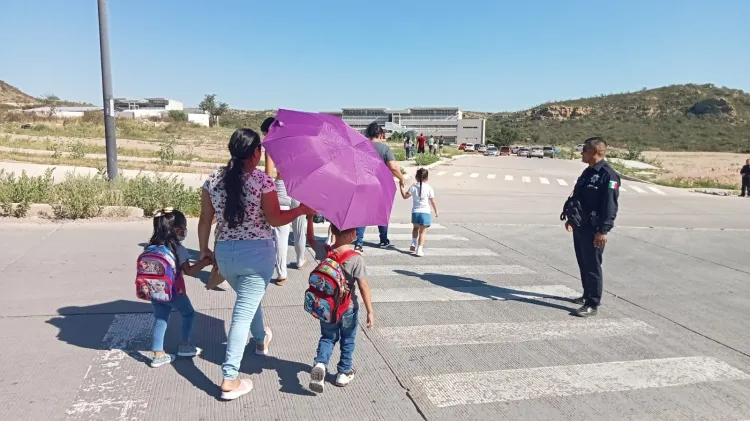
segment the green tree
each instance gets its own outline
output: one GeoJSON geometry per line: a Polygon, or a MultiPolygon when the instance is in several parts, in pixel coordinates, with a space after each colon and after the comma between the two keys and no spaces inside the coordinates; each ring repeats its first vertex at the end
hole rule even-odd
{"type": "Polygon", "coordinates": [[[226,113],[229,109],[227,104],[223,102],[216,102],[216,94],[206,94],[204,100],[199,104],[199,108],[205,112],[208,112],[210,116],[210,125],[212,126],[216,125],[217,119],[222,115],[226,113]]]}
{"type": "Polygon", "coordinates": [[[51,118],[55,114],[57,106],[60,101],[60,98],[54,94],[50,93],[46,93],[42,98],[41,96],[40,101],[45,107],[49,107],[49,115],[51,118]]]}

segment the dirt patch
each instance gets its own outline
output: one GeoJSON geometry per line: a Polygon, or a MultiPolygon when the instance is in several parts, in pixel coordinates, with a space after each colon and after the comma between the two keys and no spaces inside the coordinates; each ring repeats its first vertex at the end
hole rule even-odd
{"type": "Polygon", "coordinates": [[[746,159],[750,158],[750,155],[731,153],[705,152],[664,152],[651,151],[643,153],[647,158],[658,161],[665,172],[658,177],[662,179],[694,179],[709,178],[724,183],[738,184],[741,182],[739,172],[746,159]]]}

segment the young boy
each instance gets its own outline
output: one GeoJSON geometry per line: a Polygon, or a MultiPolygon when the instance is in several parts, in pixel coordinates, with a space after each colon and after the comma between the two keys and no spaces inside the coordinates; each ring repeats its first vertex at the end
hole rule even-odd
{"type": "MultiPolygon", "coordinates": [[[[327,366],[332,355],[336,342],[340,342],[341,356],[337,368],[336,386],[343,387],[350,383],[354,376],[353,361],[356,334],[358,327],[358,318],[359,306],[356,293],[355,282],[359,289],[367,312],[367,327],[371,328],[374,323],[374,316],[370,296],[370,291],[365,276],[367,276],[365,263],[362,255],[356,254],[345,261],[342,267],[345,277],[349,283],[352,296],[351,303],[348,309],[337,324],[330,324],[320,320],[321,334],[312,371],[309,389],[322,394],[324,387],[324,381],[327,370],[327,366]]],[[[329,251],[341,254],[352,248],[351,244],[356,238],[356,227],[341,231],[331,223],[330,229],[334,242],[329,251]]],[[[308,236],[310,244],[315,249],[317,261],[327,258],[329,248],[316,242],[313,236],[308,236]]],[[[308,232],[312,231],[311,227],[312,223],[308,221],[308,232]]]]}

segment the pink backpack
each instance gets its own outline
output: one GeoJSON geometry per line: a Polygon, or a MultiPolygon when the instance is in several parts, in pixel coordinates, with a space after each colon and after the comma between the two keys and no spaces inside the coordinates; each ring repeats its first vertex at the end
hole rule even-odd
{"type": "Polygon", "coordinates": [[[174,256],[167,246],[148,246],[139,256],[137,262],[137,274],[135,282],[136,288],[136,296],[141,299],[149,301],[165,302],[169,302],[175,297],[175,282],[178,275],[174,256]]]}

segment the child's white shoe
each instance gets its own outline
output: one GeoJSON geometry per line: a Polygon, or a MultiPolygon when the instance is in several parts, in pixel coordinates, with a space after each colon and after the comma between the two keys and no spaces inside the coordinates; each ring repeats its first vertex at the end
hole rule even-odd
{"type": "Polygon", "coordinates": [[[321,363],[317,363],[313,368],[310,373],[311,379],[309,385],[309,389],[317,393],[323,393],[324,389],[324,382],[326,373],[326,369],[325,365],[321,363]]]}
{"type": "Polygon", "coordinates": [[[355,373],[353,369],[350,373],[338,373],[335,384],[339,387],[344,387],[350,383],[353,379],[355,373]]]}
{"type": "Polygon", "coordinates": [[[415,256],[422,257],[424,256],[424,251],[422,246],[416,248],[415,256]]]}

